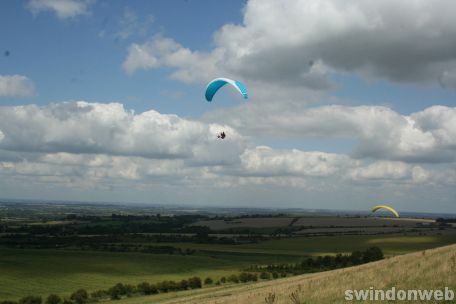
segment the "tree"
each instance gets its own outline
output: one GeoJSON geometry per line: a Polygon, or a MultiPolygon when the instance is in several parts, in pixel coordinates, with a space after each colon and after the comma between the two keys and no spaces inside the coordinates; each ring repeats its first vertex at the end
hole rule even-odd
{"type": "Polygon", "coordinates": [[[77,304],[84,304],[88,302],[89,296],[86,290],[84,289],[80,289],[71,294],[70,299],[74,301],[77,304]]]}
{"type": "Polygon", "coordinates": [[[198,277],[193,277],[189,279],[188,278],[188,283],[190,288],[193,289],[200,288],[202,287],[202,283],[200,278],[198,277]]]}
{"type": "Polygon", "coordinates": [[[187,290],[189,286],[189,284],[187,280],[181,280],[180,285],[180,289],[183,290],[187,290]]]}
{"type": "Polygon", "coordinates": [[[91,298],[94,299],[98,299],[106,297],[110,294],[107,293],[109,292],[105,290],[98,290],[91,293],[91,298]]]}
{"type": "Polygon", "coordinates": [[[228,279],[229,282],[238,283],[239,283],[239,279],[237,275],[233,274],[229,276],[228,279]]]}
{"type": "Polygon", "coordinates": [[[260,277],[262,279],[267,280],[271,278],[270,273],[266,272],[261,272],[260,277]]]}
{"type": "Polygon", "coordinates": [[[108,294],[109,294],[111,299],[120,299],[121,295],[125,295],[126,294],[126,290],[124,285],[121,283],[117,283],[116,285],[112,287],[108,290],[108,294]]]}
{"type": "Polygon", "coordinates": [[[26,296],[28,297],[24,297],[19,300],[19,304],[42,304],[42,298],[38,296],[26,296]]]}
{"type": "Polygon", "coordinates": [[[249,274],[245,272],[242,272],[239,276],[238,278],[240,282],[244,283],[249,281],[249,274]]]}
{"type": "Polygon", "coordinates": [[[137,285],[137,291],[145,295],[149,295],[158,293],[159,289],[158,291],[157,285],[146,283],[148,282],[144,282],[137,285]]]}
{"type": "Polygon", "coordinates": [[[368,248],[363,254],[363,261],[366,262],[375,261],[383,259],[384,257],[382,250],[378,247],[370,247],[372,248],[368,248]]]}
{"type": "Polygon", "coordinates": [[[54,294],[50,294],[46,299],[45,303],[48,304],[60,304],[62,301],[61,297],[58,297],[60,296],[54,294]]]}
{"type": "Polygon", "coordinates": [[[204,280],[204,284],[206,285],[210,285],[213,284],[213,280],[209,277],[208,277],[204,280]]]}
{"type": "Polygon", "coordinates": [[[363,255],[363,253],[359,251],[353,251],[350,256],[350,260],[353,265],[357,265],[362,263],[363,255]]]}

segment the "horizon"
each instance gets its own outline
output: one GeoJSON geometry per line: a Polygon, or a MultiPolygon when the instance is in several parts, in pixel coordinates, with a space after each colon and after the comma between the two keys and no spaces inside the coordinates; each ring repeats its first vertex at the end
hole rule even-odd
{"type": "Polygon", "coordinates": [[[212,207],[275,208],[279,207],[330,210],[366,210],[378,203],[390,203],[396,210],[408,212],[456,212],[456,22],[450,12],[456,10],[456,3],[446,0],[433,3],[406,1],[340,2],[332,0],[246,1],[147,1],[25,0],[0,2],[1,36],[0,61],[0,196],[10,200],[39,200],[171,204],[207,204],[212,207]],[[209,104],[203,93],[209,80],[226,77],[242,82],[249,93],[247,101],[232,87],[224,86],[209,104]],[[226,133],[226,139],[216,138],[222,132],[226,133]]]}
{"type": "MultiPolygon", "coordinates": [[[[330,214],[335,213],[339,216],[343,213],[348,216],[365,216],[372,215],[372,211],[369,209],[343,209],[313,208],[291,207],[253,207],[226,205],[195,204],[177,203],[169,204],[145,202],[133,202],[109,201],[75,201],[55,200],[33,199],[10,199],[0,198],[0,204],[6,204],[10,203],[21,204],[27,204],[38,205],[42,204],[81,205],[114,206],[129,208],[130,207],[152,207],[161,208],[165,210],[168,209],[186,208],[192,210],[197,210],[203,208],[208,208],[215,211],[220,209],[227,210],[253,211],[247,214],[255,214],[254,210],[262,211],[266,211],[279,214],[279,213],[289,211],[299,211],[307,213],[323,214],[327,213],[330,214]]],[[[456,213],[441,211],[415,210],[413,211],[402,210],[396,210],[402,215],[412,215],[424,216],[427,215],[445,215],[451,217],[456,217],[456,213]]],[[[380,211],[375,217],[389,217],[389,211],[380,211]]]]}

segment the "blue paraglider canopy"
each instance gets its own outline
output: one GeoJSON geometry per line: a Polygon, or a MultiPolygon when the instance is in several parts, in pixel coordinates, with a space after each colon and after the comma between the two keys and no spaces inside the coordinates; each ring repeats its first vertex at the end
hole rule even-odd
{"type": "Polygon", "coordinates": [[[241,82],[234,80],[233,80],[226,78],[217,78],[213,80],[207,85],[205,95],[207,102],[211,102],[214,96],[218,90],[226,84],[229,84],[236,88],[244,97],[244,99],[248,99],[248,94],[246,89],[241,82]]]}

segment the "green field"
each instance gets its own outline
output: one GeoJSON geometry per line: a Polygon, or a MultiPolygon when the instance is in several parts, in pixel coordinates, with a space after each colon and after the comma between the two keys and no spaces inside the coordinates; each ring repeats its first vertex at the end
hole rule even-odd
{"type": "Polygon", "coordinates": [[[202,244],[186,243],[182,244],[178,243],[170,243],[170,245],[177,247],[203,250],[227,252],[237,252],[253,254],[298,255],[320,255],[340,253],[349,253],[356,250],[364,250],[369,247],[376,246],[381,248],[386,255],[397,255],[446,245],[456,243],[456,235],[409,236],[394,236],[347,235],[343,236],[328,236],[287,238],[275,240],[270,240],[253,244],[236,245],[202,244]]]}
{"type": "Polygon", "coordinates": [[[0,248],[0,299],[14,299],[22,297],[28,294],[46,296],[51,293],[66,295],[80,288],[84,288],[90,291],[108,288],[119,282],[131,284],[136,284],[144,281],[155,282],[166,280],[181,280],[195,275],[204,278],[209,276],[215,279],[226,276],[252,264],[296,261],[297,257],[266,255],[225,254],[197,256],[167,255],[154,254],[97,252],[82,251],[5,249],[0,248]]]}
{"type": "Polygon", "coordinates": [[[396,255],[456,243],[456,235],[443,235],[441,236],[359,236],[305,237],[266,241],[254,244],[238,245],[222,245],[174,243],[173,246],[188,247],[208,251],[191,256],[109,252],[17,249],[0,249],[0,299],[16,299],[27,294],[41,295],[45,296],[51,293],[66,295],[81,287],[91,291],[108,288],[119,282],[131,284],[136,284],[143,281],[154,282],[165,280],[179,280],[196,275],[204,278],[209,276],[216,279],[238,271],[247,265],[280,262],[291,262],[299,260],[306,255],[332,254],[338,252],[350,252],[356,250],[363,250],[370,246],[379,246],[388,255],[396,255]]]}
{"type": "MultiPolygon", "coordinates": [[[[361,300],[345,301],[344,296],[346,290],[360,289],[367,290],[371,287],[382,290],[387,290],[393,287],[404,290],[443,290],[447,287],[452,290],[456,290],[456,278],[454,271],[456,264],[456,246],[454,245],[394,257],[375,262],[353,267],[291,277],[248,284],[239,284],[227,286],[206,288],[202,289],[150,296],[123,299],[119,301],[113,301],[108,303],[131,304],[219,304],[266,304],[265,298],[274,293],[276,300],[272,303],[277,304],[309,303],[316,304],[339,303],[359,303],[370,302],[361,300]],[[290,297],[293,293],[295,301],[290,297]]],[[[449,301],[426,301],[414,300],[410,301],[390,300],[385,300],[374,303],[449,303],[449,301]]]]}

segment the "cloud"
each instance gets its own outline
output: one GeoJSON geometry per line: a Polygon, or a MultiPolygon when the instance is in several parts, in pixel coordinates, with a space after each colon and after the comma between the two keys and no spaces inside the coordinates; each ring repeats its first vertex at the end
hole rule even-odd
{"type": "Polygon", "coordinates": [[[16,97],[29,97],[35,95],[35,87],[33,83],[30,79],[25,76],[19,75],[0,75],[0,98],[5,97],[15,98],[16,97]]]}
{"type": "Polygon", "coordinates": [[[115,103],[106,104],[81,102],[58,103],[42,107],[34,105],[11,107],[0,107],[0,129],[4,135],[0,143],[0,149],[15,151],[48,152],[89,153],[117,155],[138,156],[161,159],[170,158],[188,159],[196,165],[200,161],[222,163],[230,162],[236,159],[238,151],[243,149],[244,141],[241,135],[228,126],[216,124],[208,124],[180,118],[176,115],[161,114],[152,110],[138,114],[125,110],[121,104],[115,103]],[[216,136],[222,129],[229,134],[229,138],[221,142],[217,140],[216,136]]]}
{"type": "Polygon", "coordinates": [[[92,1],[84,0],[30,0],[26,7],[35,15],[47,11],[52,11],[56,14],[59,19],[73,18],[79,15],[86,14],[88,13],[88,8],[92,1]]]}
{"type": "MultiPolygon", "coordinates": [[[[276,149],[266,146],[257,146],[237,130],[245,131],[226,124],[185,119],[175,115],[162,114],[153,110],[137,114],[127,110],[119,103],[91,103],[80,101],[37,106],[33,105],[0,107],[0,187],[4,193],[15,193],[14,196],[22,196],[32,189],[49,189],[47,193],[61,193],[68,198],[69,191],[79,198],[82,192],[96,194],[112,201],[117,193],[125,199],[142,197],[149,201],[151,193],[162,193],[152,201],[196,202],[215,202],[260,204],[281,198],[302,203],[303,196],[321,201],[355,197],[358,201],[363,199],[378,200],[378,192],[390,199],[409,193],[407,200],[414,201],[417,192],[424,190],[437,196],[442,206],[454,198],[455,162],[444,164],[420,164],[401,161],[369,158],[357,158],[352,155],[295,149],[276,149]],[[216,134],[224,129],[229,135],[225,140],[216,140],[216,134]],[[374,186],[376,195],[371,194],[374,186]]],[[[404,117],[386,108],[352,107],[333,107],[314,108],[318,112],[308,116],[318,115],[319,111],[327,112],[326,123],[334,121],[337,125],[321,129],[308,127],[315,134],[335,132],[344,136],[356,131],[360,134],[375,134],[383,132],[387,143],[390,135],[385,129],[395,118],[424,132],[431,132],[439,145],[452,145],[451,137],[453,116],[447,108],[432,108],[404,117]]]]}
{"type": "Polygon", "coordinates": [[[346,167],[355,165],[356,161],[350,159],[348,156],[321,152],[313,152],[301,151],[296,149],[290,150],[276,150],[266,146],[259,146],[252,149],[245,150],[241,156],[241,175],[252,176],[301,176],[322,177],[340,174],[341,170],[346,167]]]}
{"type": "Polygon", "coordinates": [[[126,71],[131,74],[140,69],[149,69],[165,66],[175,68],[172,77],[184,81],[206,81],[219,75],[231,76],[247,81],[278,83],[289,86],[305,86],[312,89],[324,90],[332,87],[331,76],[338,73],[357,73],[366,77],[386,79],[398,83],[432,84],[440,83],[447,87],[454,87],[454,72],[456,68],[456,23],[451,13],[456,7],[456,3],[450,0],[427,1],[404,1],[399,3],[392,0],[378,1],[297,0],[293,1],[251,0],[246,5],[242,24],[227,24],[214,34],[214,48],[208,52],[193,51],[173,41],[174,48],[158,51],[151,45],[170,38],[157,37],[142,44],[133,45],[142,52],[133,52],[131,46],[126,61],[143,62],[126,71]],[[135,60],[137,56],[149,60],[135,60]]]}
{"type": "Polygon", "coordinates": [[[286,106],[277,103],[266,105],[244,105],[237,108],[228,109],[207,113],[204,118],[207,122],[214,121],[228,124],[248,135],[298,139],[303,140],[311,138],[333,139],[338,138],[355,140],[356,144],[352,153],[355,158],[368,158],[384,160],[397,160],[409,162],[453,162],[456,158],[456,135],[455,131],[456,108],[441,106],[433,106],[421,111],[407,115],[400,114],[387,107],[379,106],[354,106],[332,105],[308,108],[287,104],[286,106]]]}
{"type": "Polygon", "coordinates": [[[119,21],[119,29],[114,35],[115,38],[124,39],[130,38],[132,36],[136,35],[140,36],[144,36],[148,34],[148,29],[154,21],[154,17],[148,14],[144,20],[140,20],[134,10],[129,8],[125,8],[122,16],[119,21]]]}

